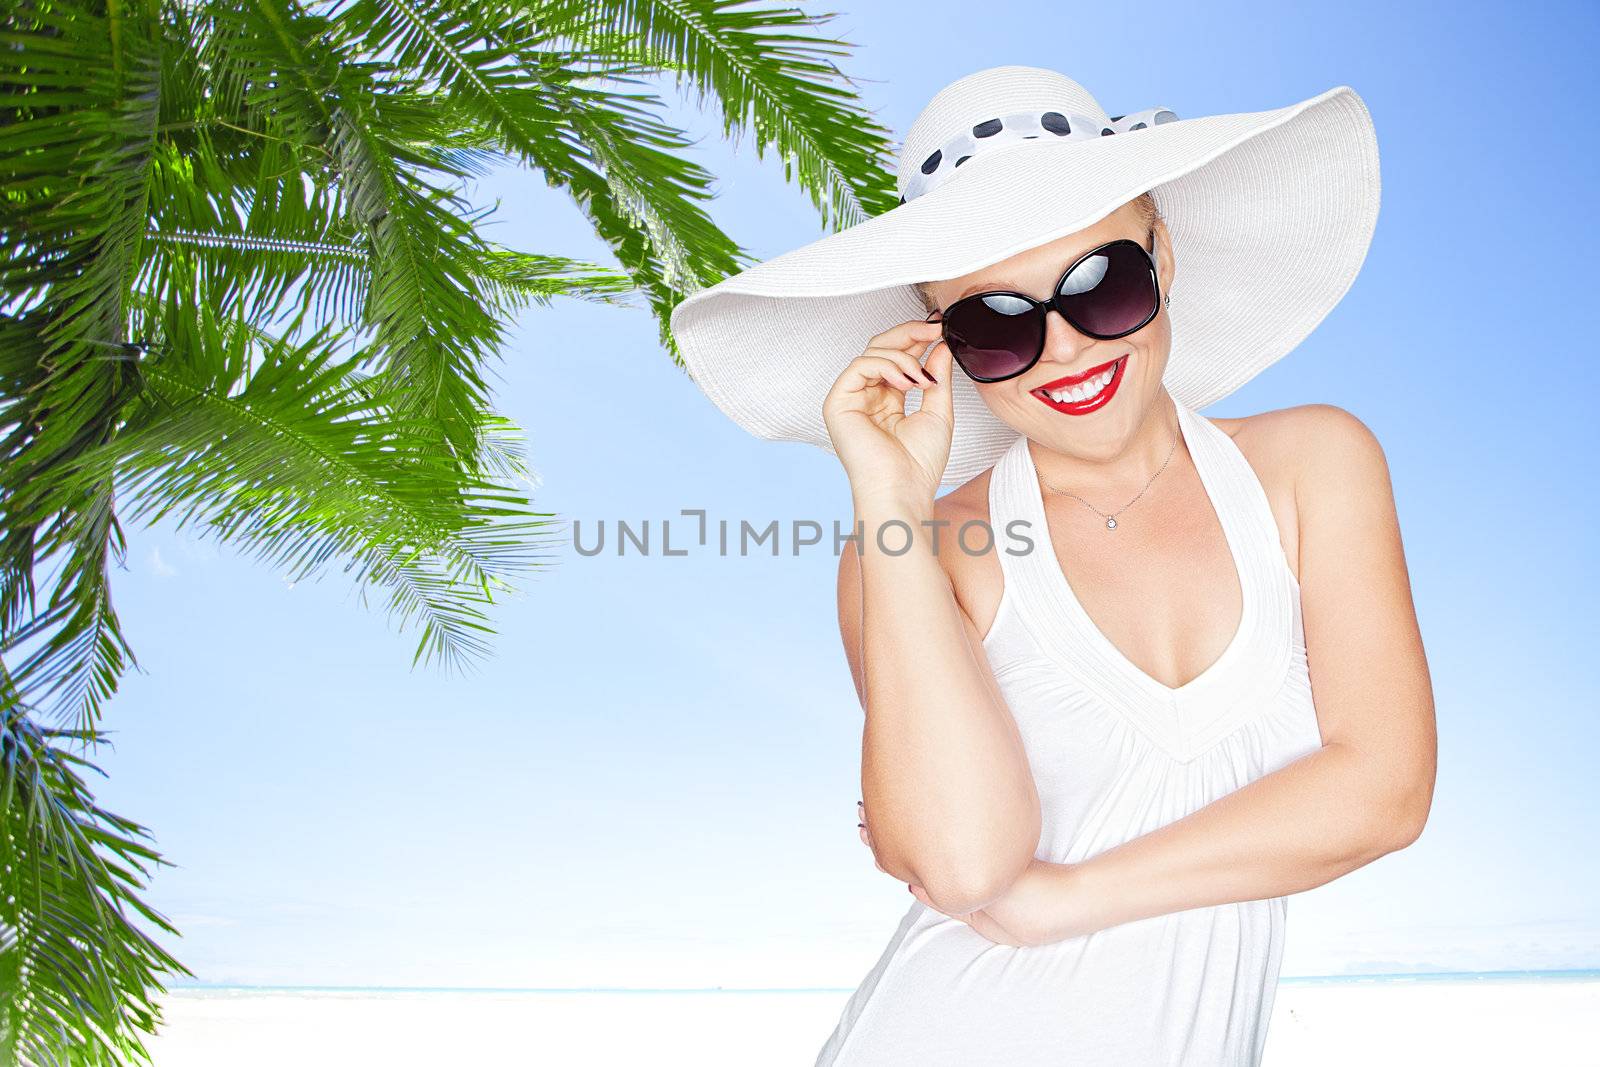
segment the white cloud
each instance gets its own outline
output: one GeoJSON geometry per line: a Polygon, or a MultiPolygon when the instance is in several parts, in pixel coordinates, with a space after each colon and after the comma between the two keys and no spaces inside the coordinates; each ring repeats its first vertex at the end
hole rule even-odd
{"type": "Polygon", "coordinates": [[[179,573],[178,569],[165,561],[158,546],[152,546],[149,555],[149,565],[151,570],[157,577],[164,578],[174,577],[179,573]]]}

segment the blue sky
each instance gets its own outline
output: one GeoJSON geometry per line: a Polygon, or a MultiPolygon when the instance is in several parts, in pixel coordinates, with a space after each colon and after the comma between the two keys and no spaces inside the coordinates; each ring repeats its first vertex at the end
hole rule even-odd
{"type": "MultiPolygon", "coordinates": [[[[131,530],[128,569],[114,577],[118,608],[141,662],[108,710],[102,803],[153,828],[166,859],[147,897],[185,932],[167,944],[206,982],[458,986],[855,986],[909,904],[903,886],[875,870],[855,831],[861,717],[833,624],[834,557],[828,545],[781,557],[581,557],[569,549],[494,615],[496,657],[466,679],[410,665],[417,638],[359,602],[342,572],[294,586],[234,549],[166,526],[131,530]]],[[[975,18],[973,4],[873,0],[824,28],[859,45],[843,66],[897,137],[939,86],[978,68],[1013,63],[1055,67],[1084,84],[1113,115],[1161,103],[1186,116],[1277,108],[1345,83],[1373,110],[1383,161],[1383,208],[1367,264],[1345,300],[1298,350],[1205,414],[1226,417],[1314,401],[1345,406],[1375,430],[1388,455],[1439,712],[1440,768],[1432,822],[1416,846],[1292,900],[1285,976],[1384,970],[1600,967],[1595,755],[1600,729],[1593,675],[1595,310],[1594,8],[1592,4],[1513,5],[1349,3],[1291,10],[1280,4],[1005,5],[1003,17],[975,18]]],[[[665,357],[647,313],[569,303],[527,313],[496,366],[500,408],[526,429],[541,509],[584,521],[659,519],[703,507],[711,519],[850,521],[847,486],[835,459],[810,446],[761,442],[736,429],[665,357]]],[[[822,236],[816,214],[776,161],[721,142],[718,122],[663,89],[701,144],[695,156],[720,177],[713,217],[759,259],[822,236]]],[[[536,175],[505,170],[476,189],[496,239],[524,249],[610,261],[575,209],[536,175]]]]}

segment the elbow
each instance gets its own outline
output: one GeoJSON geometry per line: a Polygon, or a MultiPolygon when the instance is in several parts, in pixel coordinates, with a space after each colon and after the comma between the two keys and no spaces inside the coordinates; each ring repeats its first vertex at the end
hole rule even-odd
{"type": "Polygon", "coordinates": [[[1385,853],[1402,850],[1412,845],[1420,838],[1430,814],[1433,788],[1433,776],[1430,772],[1424,781],[1393,797],[1383,804],[1377,816],[1379,837],[1385,853]]]}
{"type": "Polygon", "coordinates": [[[978,877],[957,875],[932,879],[922,887],[935,908],[946,915],[965,915],[983,909],[1002,897],[1018,877],[1019,871],[1009,871],[989,877],[978,877]]]}
{"type": "Polygon", "coordinates": [[[1035,860],[1037,833],[1024,848],[1019,838],[1017,846],[978,861],[943,866],[939,870],[929,872],[927,880],[919,883],[936,909],[948,915],[963,915],[986,908],[1005,895],[1021,875],[1035,860]]]}
{"type": "Polygon", "coordinates": [[[1349,832],[1343,835],[1348,854],[1345,858],[1356,860],[1351,868],[1361,866],[1389,853],[1407,848],[1420,838],[1430,813],[1436,775],[1436,760],[1431,745],[1399,756],[1391,754],[1386,758],[1365,756],[1360,750],[1352,748],[1349,789],[1357,801],[1349,808],[1350,817],[1343,821],[1349,832]]]}
{"type": "Polygon", "coordinates": [[[1425,802],[1419,805],[1413,805],[1401,811],[1391,820],[1393,825],[1392,851],[1396,851],[1409,847],[1419,839],[1426,825],[1431,805],[1425,802]]]}
{"type": "Polygon", "coordinates": [[[959,828],[944,824],[933,839],[910,851],[896,847],[897,842],[883,842],[890,857],[879,851],[879,866],[899,879],[920,887],[934,908],[948,915],[964,915],[987,907],[1008,893],[1019,877],[1034,863],[1042,831],[1042,815],[1030,781],[1020,811],[985,818],[959,828]]]}

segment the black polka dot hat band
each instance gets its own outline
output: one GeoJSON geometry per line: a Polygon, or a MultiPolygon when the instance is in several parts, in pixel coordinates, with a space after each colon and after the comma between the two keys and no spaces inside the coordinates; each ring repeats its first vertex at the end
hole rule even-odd
{"type": "MultiPolygon", "coordinates": [[[[896,159],[897,203],[889,210],[753,266],[689,295],[673,309],[670,324],[691,377],[719,410],[758,439],[802,442],[833,451],[822,416],[823,399],[847,363],[861,354],[873,335],[926,314],[914,283],[959,277],[1091,226],[1148,190],[1165,219],[1176,297],[1161,309],[1172,336],[1163,382],[1173,399],[1194,411],[1222,399],[1300,345],[1345,296],[1362,266],[1376,226],[1380,197],[1379,149],[1367,106],[1352,88],[1342,85],[1284,107],[1195,116],[1166,90],[1161,94],[1176,104],[1112,116],[1086,88],[1058,71],[1028,66],[1000,66],[961,76],[938,91],[909,126],[896,159]]],[[[955,427],[943,488],[955,487],[993,465],[1017,433],[991,412],[972,380],[952,375],[955,427]]],[[[907,410],[920,406],[921,393],[911,392],[907,410]]],[[[1109,341],[1103,358],[1119,354],[1109,341]]]]}
{"type": "Polygon", "coordinates": [[[1021,111],[984,120],[959,133],[927,156],[905,184],[899,202],[904,203],[936,187],[975,154],[1024,140],[1099,137],[1139,130],[1178,119],[1176,114],[1167,108],[1152,108],[1132,114],[1114,117],[1102,122],[1091,116],[1048,110],[1021,111]]]}

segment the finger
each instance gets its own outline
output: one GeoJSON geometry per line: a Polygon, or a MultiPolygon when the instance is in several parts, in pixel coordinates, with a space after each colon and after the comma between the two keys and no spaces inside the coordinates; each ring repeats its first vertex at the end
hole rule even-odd
{"type": "Polygon", "coordinates": [[[884,866],[873,847],[869,831],[864,824],[860,824],[859,834],[862,841],[871,851],[875,867],[881,872],[886,874],[890,873],[884,866]]]}
{"type": "Polygon", "coordinates": [[[889,358],[919,381],[931,385],[933,380],[923,367],[922,356],[928,350],[929,344],[939,341],[941,336],[937,334],[930,338],[919,339],[908,348],[898,348],[875,346],[869,346],[866,352],[889,358]]]}
{"type": "Polygon", "coordinates": [[[852,360],[840,377],[834,388],[834,395],[842,397],[868,390],[881,384],[896,388],[903,391],[916,386],[909,374],[886,356],[875,354],[864,354],[852,360]]]}
{"type": "Polygon", "coordinates": [[[980,911],[972,914],[968,924],[973,930],[993,943],[1015,947],[1024,947],[1024,942],[1015,937],[998,923],[980,911]]]}
{"type": "Polygon", "coordinates": [[[908,351],[888,348],[875,347],[867,350],[870,354],[886,358],[907,375],[908,379],[915,383],[916,388],[931,388],[934,383],[932,377],[927,374],[917,356],[908,351]]]}
{"type": "Polygon", "coordinates": [[[931,411],[945,420],[946,424],[953,426],[954,421],[953,410],[954,363],[948,343],[941,339],[927,356],[926,367],[936,383],[924,390],[920,411],[931,411]]]}
{"type": "Polygon", "coordinates": [[[870,338],[866,347],[882,347],[911,352],[914,348],[919,351],[934,339],[942,335],[943,327],[941,322],[927,322],[921,319],[906,320],[870,338]]]}

